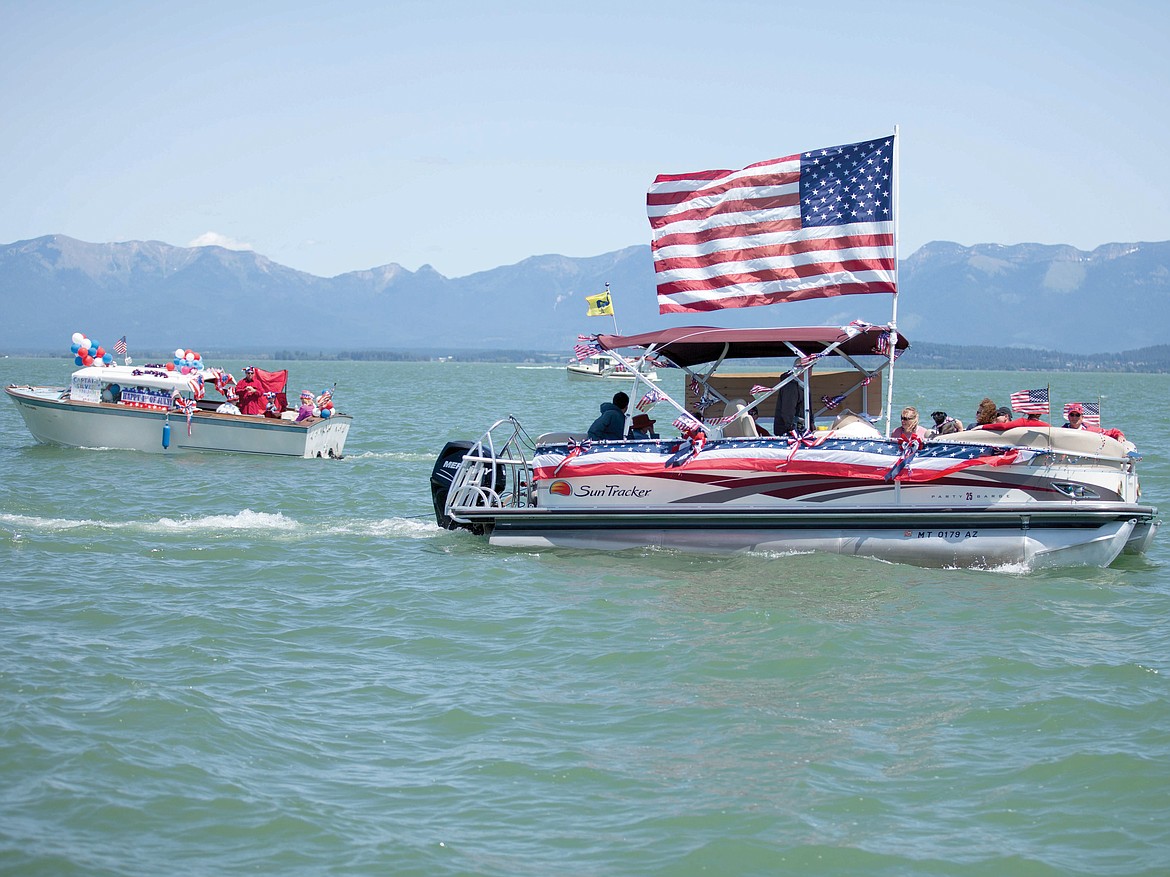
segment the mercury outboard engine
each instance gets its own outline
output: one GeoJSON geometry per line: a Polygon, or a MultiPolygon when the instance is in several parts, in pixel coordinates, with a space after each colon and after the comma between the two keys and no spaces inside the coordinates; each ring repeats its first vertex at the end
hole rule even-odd
{"type": "MultiPolygon", "coordinates": [[[[434,464],[431,476],[431,489],[436,521],[440,527],[452,530],[462,528],[478,533],[482,530],[477,526],[455,522],[445,512],[446,501],[454,478],[466,454],[477,444],[471,441],[453,441],[447,443],[434,464]]],[[[506,483],[506,476],[503,466],[495,465],[493,490],[498,494],[502,492],[506,483]]]]}
{"type": "Polygon", "coordinates": [[[465,455],[475,444],[470,441],[453,441],[447,443],[434,464],[431,476],[431,489],[436,521],[439,526],[445,529],[458,529],[461,525],[453,521],[444,511],[447,497],[455,475],[465,455]]]}

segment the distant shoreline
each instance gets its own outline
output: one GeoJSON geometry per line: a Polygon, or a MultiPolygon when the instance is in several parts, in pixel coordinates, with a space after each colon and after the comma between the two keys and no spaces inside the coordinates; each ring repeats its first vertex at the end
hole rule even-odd
{"type": "MultiPolygon", "coordinates": [[[[1097,354],[1070,353],[1022,348],[974,347],[917,342],[898,360],[901,367],[934,370],[1011,371],[1066,373],[1170,373],[1170,344],[1117,353],[1097,354]]],[[[284,349],[237,351],[208,348],[203,351],[212,363],[217,359],[272,361],[467,362],[563,365],[571,358],[568,352],[504,349],[459,349],[445,348],[330,350],[309,351],[284,349]]],[[[1,357],[68,358],[59,351],[0,351],[1,357]]],[[[172,352],[130,353],[137,363],[163,362],[172,358],[172,352]]]]}

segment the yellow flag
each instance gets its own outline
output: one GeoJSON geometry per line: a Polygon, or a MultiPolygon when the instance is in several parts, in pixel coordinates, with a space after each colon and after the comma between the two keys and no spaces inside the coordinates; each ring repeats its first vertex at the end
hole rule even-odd
{"type": "Polygon", "coordinates": [[[613,315],[613,309],[609,291],[592,296],[585,296],[588,306],[587,316],[598,316],[613,315]]]}

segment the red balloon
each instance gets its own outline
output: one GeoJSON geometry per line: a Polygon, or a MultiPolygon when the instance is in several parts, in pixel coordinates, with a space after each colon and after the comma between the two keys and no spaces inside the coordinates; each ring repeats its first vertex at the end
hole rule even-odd
{"type": "Polygon", "coordinates": [[[99,346],[96,351],[95,358],[98,359],[103,358],[106,352],[104,347],[99,346]]]}
{"type": "Polygon", "coordinates": [[[165,366],[168,371],[172,371],[176,368],[175,367],[173,362],[167,362],[165,366]]]}
{"type": "Polygon", "coordinates": [[[83,357],[83,366],[92,366],[94,361],[92,357],[88,355],[83,357]]]}

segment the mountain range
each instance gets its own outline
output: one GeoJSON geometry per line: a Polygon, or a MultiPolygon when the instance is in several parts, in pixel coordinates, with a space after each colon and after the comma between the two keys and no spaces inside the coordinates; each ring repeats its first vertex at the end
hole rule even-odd
{"type": "MultiPolygon", "coordinates": [[[[0,325],[0,351],[41,352],[66,349],[75,330],[107,344],[126,334],[132,351],[167,351],[180,347],[216,352],[258,352],[277,348],[316,351],[375,349],[520,349],[570,352],[579,333],[613,332],[612,318],[587,318],[584,297],[611,287],[619,331],[629,334],[675,325],[843,325],[856,318],[882,324],[890,320],[890,295],[850,296],[762,308],[736,309],[688,316],[658,315],[650,246],[641,245],[587,258],[546,255],[458,278],[446,278],[428,265],[412,272],[394,263],[324,278],[282,266],[257,253],[213,247],[179,247],[160,242],[86,243],[61,234],[0,245],[0,293],[7,313],[0,325]]],[[[1061,245],[976,245],[932,241],[900,261],[897,324],[912,342],[1094,353],[1126,351],[1164,343],[1170,314],[1170,242],[1107,244],[1088,252],[1061,245]]]]}

